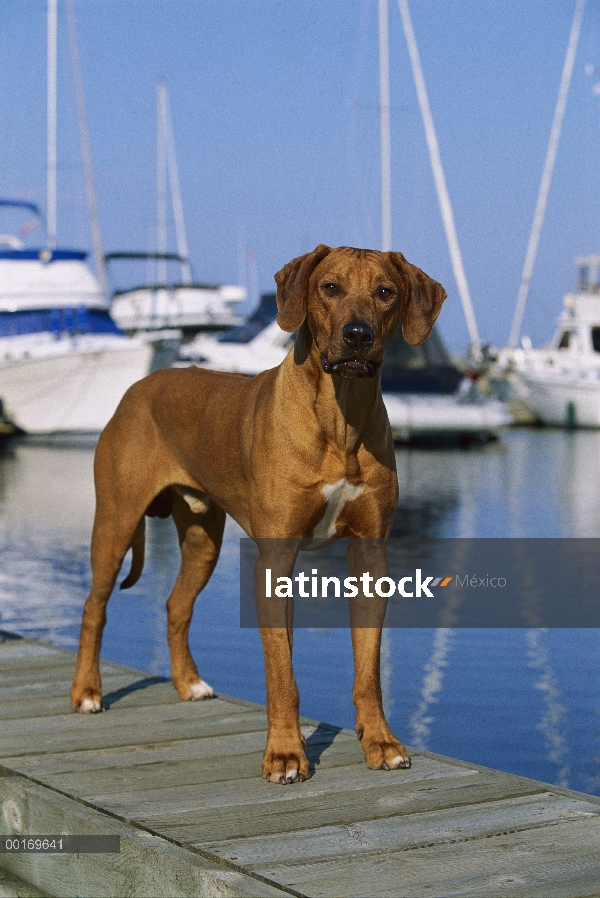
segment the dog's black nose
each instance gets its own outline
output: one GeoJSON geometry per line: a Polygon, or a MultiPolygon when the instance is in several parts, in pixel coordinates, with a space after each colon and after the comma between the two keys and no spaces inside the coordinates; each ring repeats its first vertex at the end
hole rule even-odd
{"type": "Polygon", "coordinates": [[[344,342],[353,349],[361,349],[370,346],[374,341],[374,333],[371,327],[366,322],[352,322],[343,326],[342,333],[344,342]]]}

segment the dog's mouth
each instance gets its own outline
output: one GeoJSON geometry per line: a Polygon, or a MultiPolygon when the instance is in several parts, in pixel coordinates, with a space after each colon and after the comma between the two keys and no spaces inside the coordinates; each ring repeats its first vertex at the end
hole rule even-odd
{"type": "Polygon", "coordinates": [[[348,379],[360,378],[365,377],[374,378],[378,372],[382,362],[353,358],[342,359],[332,363],[327,357],[326,353],[321,353],[321,364],[325,373],[336,374],[348,379]]]}

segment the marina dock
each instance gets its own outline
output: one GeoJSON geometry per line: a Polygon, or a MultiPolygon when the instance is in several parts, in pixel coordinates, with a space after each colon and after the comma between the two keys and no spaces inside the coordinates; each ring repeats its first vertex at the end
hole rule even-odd
{"type": "Polygon", "coordinates": [[[195,703],[180,702],[169,680],[111,663],[101,663],[106,713],[86,717],[70,712],[68,694],[75,662],[74,652],[0,632],[0,835],[16,837],[62,835],[120,836],[119,853],[0,852],[0,896],[220,896],[277,896],[425,898],[524,896],[540,898],[589,898],[600,895],[600,798],[417,750],[413,750],[410,770],[368,771],[354,732],[302,718],[313,776],[303,784],[280,786],[267,783],[258,775],[266,736],[265,707],[226,696],[195,703]]]}

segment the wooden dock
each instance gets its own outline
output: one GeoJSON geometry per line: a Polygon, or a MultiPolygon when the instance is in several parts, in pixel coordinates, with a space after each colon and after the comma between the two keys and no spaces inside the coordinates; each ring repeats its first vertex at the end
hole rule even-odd
{"type": "Polygon", "coordinates": [[[354,732],[302,719],[314,771],[307,783],[288,786],[271,785],[260,778],[260,762],[267,732],[264,707],[225,696],[198,703],[181,703],[169,681],[117,665],[103,662],[102,671],[107,713],[87,717],[69,712],[68,693],[74,666],[74,653],[0,632],[0,835],[120,835],[120,853],[46,855],[38,853],[0,853],[0,896],[134,896],[140,898],[175,896],[329,896],[505,898],[563,898],[600,896],[600,799],[422,751],[413,751],[410,770],[368,771],[354,732]]]}

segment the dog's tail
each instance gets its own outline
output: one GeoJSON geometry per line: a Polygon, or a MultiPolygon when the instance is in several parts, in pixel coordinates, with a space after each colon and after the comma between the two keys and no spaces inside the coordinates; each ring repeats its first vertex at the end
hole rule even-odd
{"type": "Polygon", "coordinates": [[[132,555],[131,567],[129,573],[119,586],[121,590],[131,588],[139,579],[143,570],[145,553],[145,517],[143,514],[137,526],[131,543],[132,555]]]}

